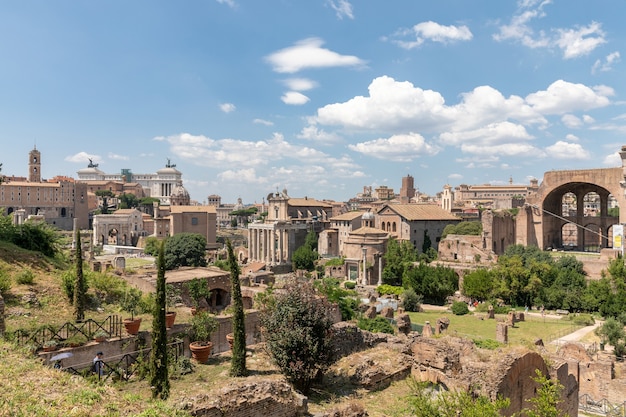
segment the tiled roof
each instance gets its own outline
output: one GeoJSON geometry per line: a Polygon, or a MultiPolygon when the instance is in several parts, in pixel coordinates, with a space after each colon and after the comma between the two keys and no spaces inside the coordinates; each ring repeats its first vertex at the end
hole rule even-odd
{"type": "Polygon", "coordinates": [[[355,230],[351,232],[350,231],[350,235],[388,235],[388,232],[382,230],[377,228],[369,227],[362,227],[360,228],[355,230]]]}
{"type": "Polygon", "coordinates": [[[314,207],[312,206],[323,207],[332,208],[332,205],[328,203],[309,198],[290,198],[288,201],[289,206],[308,207],[314,207]]]}
{"type": "Polygon", "coordinates": [[[350,211],[330,218],[331,221],[350,221],[362,216],[365,213],[361,211],[350,211]]]}
{"type": "Polygon", "coordinates": [[[205,212],[212,213],[216,213],[216,207],[214,206],[203,205],[197,206],[183,205],[179,206],[173,205],[175,206],[170,206],[170,213],[185,213],[198,212],[207,213],[205,212]]]}
{"type": "Polygon", "coordinates": [[[460,221],[461,219],[436,205],[428,204],[390,204],[385,206],[379,210],[379,214],[387,208],[410,221],[427,220],[455,220],[460,221]]]}

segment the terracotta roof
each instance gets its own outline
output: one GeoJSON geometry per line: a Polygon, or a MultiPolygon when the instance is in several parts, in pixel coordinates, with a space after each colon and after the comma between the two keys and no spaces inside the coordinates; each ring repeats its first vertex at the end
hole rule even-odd
{"type": "Polygon", "coordinates": [[[360,228],[355,230],[351,232],[350,231],[350,235],[388,235],[388,232],[384,231],[381,229],[370,227],[362,227],[360,228]]]}
{"type": "Polygon", "coordinates": [[[358,211],[350,211],[330,218],[331,221],[336,221],[353,220],[357,218],[362,216],[366,212],[358,211]]]}
{"type": "Polygon", "coordinates": [[[455,220],[460,221],[461,219],[436,205],[428,204],[388,204],[379,210],[379,214],[387,208],[399,215],[410,221],[429,220],[455,220]]]}
{"type": "Polygon", "coordinates": [[[112,213],[113,214],[131,214],[139,210],[133,208],[131,209],[119,209],[112,213]]]}
{"type": "Polygon", "coordinates": [[[332,205],[326,202],[319,201],[311,198],[290,198],[287,203],[291,206],[310,207],[314,206],[332,208],[332,205]]]}
{"type": "Polygon", "coordinates": [[[206,213],[204,212],[212,213],[216,213],[216,207],[211,205],[196,206],[184,205],[178,206],[170,206],[170,213],[182,213],[199,212],[206,213]]]}

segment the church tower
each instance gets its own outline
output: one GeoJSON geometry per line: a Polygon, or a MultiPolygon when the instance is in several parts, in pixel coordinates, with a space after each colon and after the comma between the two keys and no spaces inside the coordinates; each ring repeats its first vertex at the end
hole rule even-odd
{"type": "Polygon", "coordinates": [[[29,153],[29,176],[28,178],[29,182],[41,182],[41,156],[39,151],[35,148],[29,153]]]}

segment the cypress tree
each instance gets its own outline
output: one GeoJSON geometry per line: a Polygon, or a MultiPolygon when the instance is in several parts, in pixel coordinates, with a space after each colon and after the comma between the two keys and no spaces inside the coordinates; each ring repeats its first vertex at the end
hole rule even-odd
{"type": "Polygon", "coordinates": [[[157,260],[156,298],[153,313],[152,344],[150,364],[150,379],[153,398],[159,398],[165,401],[169,396],[169,385],[166,325],[165,321],[166,307],[166,286],[165,271],[164,244],[161,242],[157,260]]]}
{"type": "Polygon", "coordinates": [[[245,318],[244,313],[242,296],[239,277],[240,271],[237,260],[234,254],[231,242],[229,238],[227,241],[228,261],[230,273],[231,288],[233,308],[232,325],[234,338],[233,343],[230,375],[235,377],[247,375],[246,363],[245,318]]]}
{"type": "Polygon", "coordinates": [[[76,242],[75,249],[75,279],[73,299],[74,314],[76,322],[80,322],[84,320],[84,313],[86,305],[86,298],[87,286],[83,272],[83,265],[80,230],[78,228],[75,233],[75,238],[76,242]]]}

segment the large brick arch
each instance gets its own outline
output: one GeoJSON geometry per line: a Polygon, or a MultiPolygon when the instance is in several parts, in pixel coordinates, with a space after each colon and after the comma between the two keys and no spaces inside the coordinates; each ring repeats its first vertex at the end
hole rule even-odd
{"type": "Polygon", "coordinates": [[[510,399],[510,406],[505,410],[503,410],[503,415],[510,416],[524,408],[530,405],[527,400],[534,397],[537,389],[538,385],[532,378],[536,377],[536,370],[538,370],[544,375],[549,375],[549,370],[542,356],[535,352],[528,352],[519,354],[513,353],[508,355],[492,370],[493,374],[493,387],[489,390],[493,400],[500,396],[510,399]]]}
{"type": "Polygon", "coordinates": [[[537,193],[528,197],[526,206],[518,214],[516,225],[516,243],[527,245],[535,245],[543,249],[563,247],[562,230],[564,224],[571,222],[579,225],[577,237],[577,247],[582,250],[595,247],[598,243],[582,227],[593,224],[594,228],[602,231],[603,237],[598,239],[602,248],[611,246],[608,241],[607,232],[612,225],[618,223],[626,223],[626,210],[621,210],[619,219],[608,216],[608,196],[611,195],[617,200],[618,206],[626,208],[626,183],[624,175],[624,168],[615,168],[561,171],[552,171],[546,172],[537,193]],[[601,217],[583,217],[584,208],[582,198],[590,192],[596,192],[600,197],[600,207],[601,217]],[[577,197],[578,208],[576,217],[562,217],[562,199],[564,195],[571,192],[577,197]]]}

